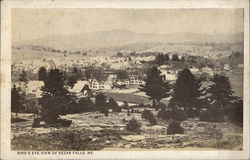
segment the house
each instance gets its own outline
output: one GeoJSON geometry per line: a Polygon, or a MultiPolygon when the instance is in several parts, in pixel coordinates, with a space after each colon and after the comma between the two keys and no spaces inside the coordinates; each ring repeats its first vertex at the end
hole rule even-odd
{"type": "Polygon", "coordinates": [[[95,79],[93,79],[91,83],[90,81],[90,89],[96,90],[103,89],[111,89],[112,88],[112,84],[114,84],[110,81],[99,81],[95,79]]]}
{"type": "Polygon", "coordinates": [[[204,67],[200,70],[204,73],[207,73],[208,75],[213,76],[214,74],[214,72],[212,68],[206,67],[204,67]]]}
{"type": "Polygon", "coordinates": [[[177,78],[177,73],[175,71],[171,70],[162,70],[161,73],[162,71],[161,75],[164,75],[166,81],[175,81],[177,78]]]}
{"type": "Polygon", "coordinates": [[[199,73],[199,69],[197,68],[191,68],[189,69],[192,74],[198,74],[199,73]]]}
{"type": "Polygon", "coordinates": [[[72,87],[74,88],[70,89],[68,90],[75,93],[77,93],[81,92],[85,85],[89,85],[89,82],[87,81],[77,81],[77,83],[72,87]]]}
{"type": "Polygon", "coordinates": [[[42,92],[41,88],[44,86],[44,82],[42,81],[29,81],[26,85],[26,94],[29,95],[34,95],[35,98],[38,98],[42,97],[42,92]]]}
{"type": "Polygon", "coordinates": [[[230,68],[229,64],[224,64],[224,70],[229,71],[230,69],[230,68]]]}

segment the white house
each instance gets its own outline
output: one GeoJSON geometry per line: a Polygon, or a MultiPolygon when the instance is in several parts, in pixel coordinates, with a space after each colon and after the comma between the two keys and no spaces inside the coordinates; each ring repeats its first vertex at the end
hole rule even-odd
{"type": "Polygon", "coordinates": [[[170,81],[175,81],[177,78],[177,76],[176,72],[172,71],[168,71],[164,70],[160,72],[163,72],[161,74],[165,76],[165,80],[170,81]]]}
{"type": "Polygon", "coordinates": [[[94,90],[103,89],[111,89],[112,85],[112,82],[108,81],[104,81],[104,82],[96,80],[97,79],[93,79],[91,83],[90,84],[90,88],[94,90]]]}
{"type": "Polygon", "coordinates": [[[191,68],[189,69],[192,74],[198,74],[199,73],[199,69],[197,68],[191,68]]]}
{"type": "Polygon", "coordinates": [[[77,93],[81,92],[83,88],[85,85],[89,85],[89,82],[87,81],[77,81],[77,83],[72,87],[74,88],[68,90],[75,93],[77,93]]]}
{"type": "Polygon", "coordinates": [[[230,68],[229,64],[224,64],[224,70],[225,70],[229,71],[230,69],[230,68]]]}
{"type": "Polygon", "coordinates": [[[203,67],[202,70],[203,73],[207,73],[208,75],[213,76],[214,74],[214,73],[213,69],[212,69],[208,67],[203,67]]]}
{"type": "Polygon", "coordinates": [[[26,85],[26,94],[34,94],[36,98],[38,98],[42,97],[42,93],[41,89],[44,85],[44,82],[42,81],[29,81],[26,85]]]}

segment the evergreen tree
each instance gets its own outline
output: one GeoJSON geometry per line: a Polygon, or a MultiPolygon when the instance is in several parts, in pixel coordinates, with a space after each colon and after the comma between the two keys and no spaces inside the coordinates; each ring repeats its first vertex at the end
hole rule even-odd
{"type": "Polygon", "coordinates": [[[22,110],[24,106],[23,105],[22,98],[17,89],[15,85],[14,85],[11,91],[11,112],[17,113],[16,114],[22,110]]]}
{"type": "Polygon", "coordinates": [[[42,88],[43,92],[43,96],[39,101],[42,106],[42,117],[45,121],[47,123],[56,123],[59,116],[65,114],[68,106],[71,106],[72,102],[74,102],[68,91],[64,88],[64,80],[63,73],[58,69],[51,69],[47,76],[44,87],[42,88]]]}
{"type": "Polygon", "coordinates": [[[44,67],[40,67],[38,73],[38,80],[45,82],[47,74],[46,68],[44,67]]]}
{"type": "Polygon", "coordinates": [[[170,102],[170,105],[174,106],[176,105],[185,109],[185,111],[188,111],[194,107],[194,108],[198,108],[199,107],[198,98],[199,97],[201,96],[201,91],[199,90],[201,85],[201,82],[196,80],[194,76],[190,71],[189,69],[183,69],[183,70],[179,72],[178,78],[176,81],[173,91],[174,91],[172,96],[173,96],[170,102]]]}
{"type": "Polygon", "coordinates": [[[149,95],[149,99],[153,101],[153,108],[154,106],[157,110],[156,106],[157,108],[156,102],[159,103],[161,99],[165,98],[169,96],[170,96],[170,87],[169,83],[164,81],[164,77],[165,76],[161,75],[161,71],[155,66],[154,66],[147,71],[147,76],[145,80],[145,85],[141,85],[139,89],[141,90],[139,91],[145,92],[148,97],[149,95]]]}
{"type": "Polygon", "coordinates": [[[162,54],[158,54],[157,53],[156,58],[155,60],[157,65],[163,65],[164,63],[164,55],[162,54]]]}
{"type": "Polygon", "coordinates": [[[225,107],[234,97],[232,95],[233,93],[231,85],[228,77],[224,77],[226,76],[216,74],[211,80],[213,83],[208,90],[208,92],[210,95],[208,99],[210,103],[213,103],[217,105],[217,107],[221,107],[225,108],[225,107]]]}

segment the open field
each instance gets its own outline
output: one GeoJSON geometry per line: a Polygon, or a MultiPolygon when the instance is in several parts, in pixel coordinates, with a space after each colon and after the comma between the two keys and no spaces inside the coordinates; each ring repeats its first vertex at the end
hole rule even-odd
{"type": "MultiPolygon", "coordinates": [[[[72,120],[72,125],[68,128],[42,128],[32,128],[31,126],[35,115],[29,114],[19,114],[19,117],[27,120],[26,122],[12,123],[11,127],[12,135],[11,146],[12,150],[122,150],[131,149],[146,150],[150,149],[167,150],[179,149],[186,150],[194,149],[207,150],[215,150],[219,149],[228,150],[242,150],[242,127],[229,123],[217,123],[201,122],[196,118],[183,121],[181,124],[184,129],[184,134],[167,135],[166,130],[168,122],[157,118],[158,125],[150,127],[148,121],[142,119],[140,113],[134,113],[128,117],[124,109],[123,112],[117,113],[110,113],[107,117],[100,113],[96,112],[91,112],[78,114],[74,114],[62,116],[62,118],[72,120]],[[142,125],[142,131],[140,135],[136,135],[128,132],[124,129],[127,122],[122,119],[130,120],[132,117],[136,118],[142,125]]],[[[158,113],[151,109],[154,115],[158,113]]]]}

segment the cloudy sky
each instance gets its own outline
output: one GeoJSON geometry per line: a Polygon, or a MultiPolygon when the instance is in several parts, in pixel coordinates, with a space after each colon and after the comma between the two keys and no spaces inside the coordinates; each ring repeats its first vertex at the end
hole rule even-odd
{"type": "Polygon", "coordinates": [[[78,34],[97,31],[118,30],[126,30],[143,33],[163,33],[186,32],[191,32],[201,34],[227,34],[243,32],[243,10],[239,9],[164,9],[166,10],[158,9],[12,9],[12,36],[13,42],[19,42],[31,40],[52,35],[59,35],[78,34]]]}

